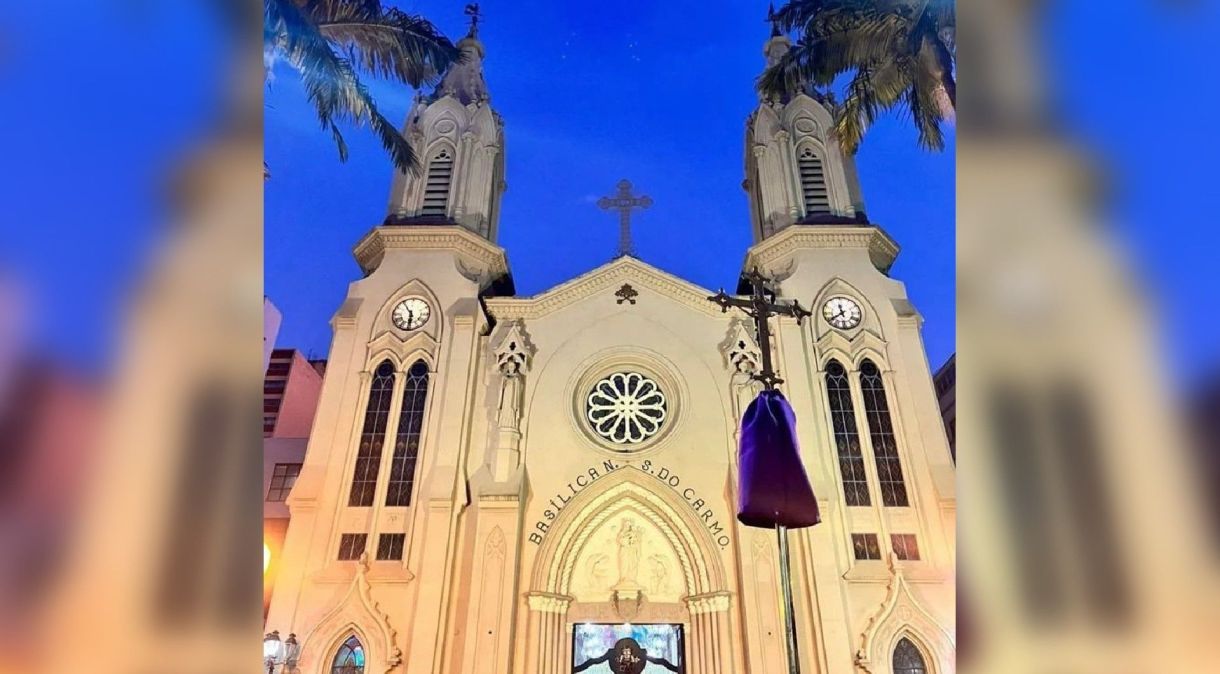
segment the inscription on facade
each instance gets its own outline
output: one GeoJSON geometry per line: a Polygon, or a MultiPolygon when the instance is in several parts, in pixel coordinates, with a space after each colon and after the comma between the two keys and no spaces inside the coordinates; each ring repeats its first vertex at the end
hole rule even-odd
{"type": "Polygon", "coordinates": [[[633,469],[642,471],[677,493],[695,511],[696,516],[721,548],[727,548],[730,542],[727,530],[716,516],[710,503],[699,495],[693,487],[684,486],[680,476],[668,468],[647,460],[635,464],[606,460],[602,464],[591,467],[566,484],[566,489],[561,490],[548,500],[541,516],[534,524],[528,535],[528,540],[536,545],[541,545],[558,515],[577,494],[598,479],[620,469],[633,469]]]}

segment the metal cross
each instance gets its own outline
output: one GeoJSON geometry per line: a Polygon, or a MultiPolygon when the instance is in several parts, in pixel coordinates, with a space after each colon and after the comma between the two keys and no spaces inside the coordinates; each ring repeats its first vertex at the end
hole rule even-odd
{"type": "Polygon", "coordinates": [[[471,24],[470,27],[469,32],[471,36],[477,35],[477,25],[482,15],[480,11],[480,6],[478,2],[474,2],[466,5],[464,9],[464,14],[470,17],[471,24]]]}
{"type": "Polygon", "coordinates": [[[630,211],[635,208],[647,209],[654,203],[649,196],[634,197],[631,192],[632,183],[624,179],[617,182],[617,192],[611,196],[603,197],[597,202],[599,207],[604,210],[618,210],[620,215],[620,233],[619,248],[616,257],[635,254],[630,231],[630,211]]]}
{"type": "Polygon", "coordinates": [[[757,339],[761,353],[761,370],[751,376],[762,383],[767,390],[772,389],[784,381],[773,371],[771,357],[769,317],[776,315],[783,315],[795,317],[799,326],[804,317],[812,316],[810,312],[801,307],[798,302],[778,302],[775,298],[775,293],[768,288],[769,281],[756,268],[742,277],[750,284],[752,291],[748,298],[738,298],[730,296],[722,289],[715,295],[707,298],[721,306],[723,312],[727,312],[730,307],[742,308],[754,321],[757,339]]]}
{"type": "MultiPolygon", "coordinates": [[[[754,320],[761,357],[761,371],[751,376],[770,390],[784,381],[772,370],[769,319],[773,315],[785,315],[794,317],[799,325],[804,317],[812,316],[810,312],[801,307],[797,301],[779,303],[774,292],[768,288],[769,281],[756,268],[743,276],[743,280],[750,284],[752,294],[747,298],[730,297],[723,289],[708,299],[720,305],[724,313],[731,307],[741,308],[754,320]]],[[[780,568],[781,587],[784,607],[785,635],[789,674],[799,674],[799,660],[796,633],[796,624],[790,568],[790,557],[786,525],[776,524],[780,568]]]]}

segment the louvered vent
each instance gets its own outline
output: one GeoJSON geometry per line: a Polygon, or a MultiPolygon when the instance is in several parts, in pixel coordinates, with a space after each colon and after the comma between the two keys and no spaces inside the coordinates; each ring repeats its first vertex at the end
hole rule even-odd
{"type": "Polygon", "coordinates": [[[806,215],[823,214],[831,213],[823,163],[820,157],[810,148],[806,147],[801,152],[798,159],[799,171],[805,206],[806,215]]]}
{"type": "Polygon", "coordinates": [[[453,159],[448,150],[443,150],[430,161],[427,174],[423,202],[420,214],[424,216],[445,216],[447,212],[447,205],[453,169],[453,159]]]}

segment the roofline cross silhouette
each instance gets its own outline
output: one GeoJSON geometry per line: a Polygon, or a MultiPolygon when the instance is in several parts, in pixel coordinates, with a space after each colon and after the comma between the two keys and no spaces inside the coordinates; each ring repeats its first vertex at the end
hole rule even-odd
{"type": "Polygon", "coordinates": [[[653,203],[652,199],[645,195],[637,197],[632,194],[632,183],[626,179],[622,179],[616,184],[617,190],[614,195],[602,197],[597,203],[602,210],[618,210],[620,217],[620,235],[618,251],[614,257],[634,256],[635,252],[631,236],[630,225],[631,211],[636,208],[645,209],[650,207],[653,203]]]}

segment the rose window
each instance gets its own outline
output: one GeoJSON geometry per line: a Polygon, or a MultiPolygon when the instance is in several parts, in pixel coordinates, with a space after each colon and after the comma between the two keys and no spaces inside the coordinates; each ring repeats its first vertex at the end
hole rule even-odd
{"type": "Polygon", "coordinates": [[[638,444],[655,435],[661,428],[667,417],[667,401],[657,382],[639,373],[627,372],[608,375],[596,383],[587,397],[586,416],[596,434],[615,444],[622,445],[638,444]]]}

